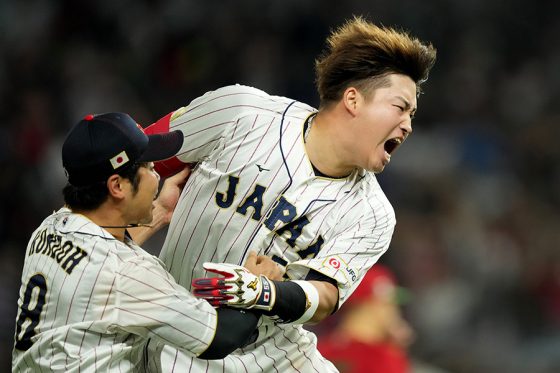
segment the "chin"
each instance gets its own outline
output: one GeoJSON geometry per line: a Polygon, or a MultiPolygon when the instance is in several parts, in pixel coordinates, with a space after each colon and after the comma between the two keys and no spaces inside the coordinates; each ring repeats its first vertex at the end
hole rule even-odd
{"type": "Polygon", "coordinates": [[[153,214],[149,214],[151,215],[147,216],[144,218],[140,220],[140,224],[150,224],[153,220],[153,214]]]}
{"type": "Polygon", "coordinates": [[[386,166],[382,164],[378,165],[380,164],[376,165],[372,165],[366,168],[366,170],[372,172],[376,174],[378,174],[384,171],[385,167],[386,166]]]}

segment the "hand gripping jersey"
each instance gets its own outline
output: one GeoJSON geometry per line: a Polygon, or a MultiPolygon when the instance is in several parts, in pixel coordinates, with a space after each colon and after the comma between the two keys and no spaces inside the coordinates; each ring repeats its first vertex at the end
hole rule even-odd
{"type": "MultiPolygon", "coordinates": [[[[194,100],[191,104],[168,115],[148,128],[148,132],[163,132],[178,129],[185,135],[183,147],[176,156],[181,162],[197,164],[182,194],[172,219],[160,257],[180,284],[189,288],[193,278],[205,276],[202,264],[207,261],[242,264],[250,250],[266,255],[285,266],[289,279],[305,279],[310,268],[335,280],[339,289],[339,306],[344,302],[361,281],[363,275],[388,248],[395,224],[394,212],[373,173],[358,169],[347,177],[338,179],[316,176],[305,150],[303,127],[317,111],[308,105],[283,97],[271,96],[257,89],[237,85],[218,89],[194,100]]],[[[277,324],[262,316],[256,342],[236,351],[223,360],[208,361],[187,357],[167,347],[152,347],[158,354],[163,348],[162,365],[169,371],[286,372],[323,372],[336,369],[317,352],[315,336],[298,325],[277,324]]]]}
{"type": "Polygon", "coordinates": [[[158,340],[181,348],[196,356],[202,353],[213,339],[216,323],[216,312],[207,302],[196,299],[168,274],[160,261],[129,240],[124,243],[115,239],[112,235],[86,218],[63,208],[45,219],[41,225],[33,234],[27,248],[18,303],[18,313],[12,363],[13,371],[22,372],[54,371],[59,372],[146,371],[146,348],[148,339],[158,340]]]}

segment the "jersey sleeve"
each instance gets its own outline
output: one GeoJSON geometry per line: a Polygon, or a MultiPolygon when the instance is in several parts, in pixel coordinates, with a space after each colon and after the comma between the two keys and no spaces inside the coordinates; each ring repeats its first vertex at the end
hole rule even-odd
{"type": "Polygon", "coordinates": [[[164,133],[180,129],[184,136],[183,145],[174,158],[156,164],[156,170],[164,175],[178,171],[186,163],[198,163],[209,157],[219,148],[222,141],[234,134],[238,118],[247,110],[251,108],[251,103],[255,96],[262,96],[267,94],[259,90],[251,87],[235,85],[211,91],[195,99],[188,105],[168,114],[144,130],[147,134],[164,133]]]}
{"type": "Polygon", "coordinates": [[[116,304],[115,321],[116,327],[147,338],[155,339],[197,356],[204,352],[213,340],[216,331],[217,319],[215,310],[206,301],[197,299],[185,289],[176,283],[172,277],[154,258],[139,257],[124,263],[120,268],[115,281],[116,304]]]}
{"type": "Polygon", "coordinates": [[[350,219],[351,225],[341,228],[326,239],[317,256],[311,259],[303,259],[287,264],[286,273],[290,279],[305,279],[310,269],[314,270],[336,281],[339,291],[339,297],[338,308],[344,303],[360,283],[366,273],[388,249],[395,226],[394,212],[391,206],[387,203],[375,213],[350,219]]]}

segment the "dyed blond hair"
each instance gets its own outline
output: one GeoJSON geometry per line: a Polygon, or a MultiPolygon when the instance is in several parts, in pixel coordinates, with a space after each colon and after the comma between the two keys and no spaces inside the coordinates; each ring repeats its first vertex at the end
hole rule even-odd
{"type": "Polygon", "coordinates": [[[422,84],[427,80],[429,72],[436,60],[436,50],[431,44],[427,44],[403,31],[399,31],[392,28],[380,27],[365,20],[361,17],[355,17],[330,34],[327,40],[327,47],[321,56],[315,61],[316,77],[316,83],[322,107],[340,100],[345,89],[352,85],[357,88],[368,97],[373,90],[389,83],[387,75],[396,73],[408,76],[416,83],[418,94],[422,84]]]}

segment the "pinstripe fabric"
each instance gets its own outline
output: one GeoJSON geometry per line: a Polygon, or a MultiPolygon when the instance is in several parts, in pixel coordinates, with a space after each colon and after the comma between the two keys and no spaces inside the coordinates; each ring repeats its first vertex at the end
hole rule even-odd
{"type": "MultiPolygon", "coordinates": [[[[197,300],[176,282],[164,269],[162,263],[129,240],[125,243],[116,240],[110,234],[81,215],[73,214],[67,209],[63,208],[47,218],[33,234],[27,249],[22,276],[22,285],[20,292],[18,318],[22,317],[22,304],[29,279],[38,273],[44,276],[47,289],[38,324],[30,337],[31,345],[26,351],[14,348],[12,362],[14,371],[41,372],[86,372],[109,371],[122,372],[143,371],[146,358],[144,352],[149,338],[180,347],[198,354],[205,350],[214,336],[216,321],[215,311],[204,301],[197,300]],[[71,271],[64,264],[67,257],[61,247],[82,249],[86,254],[74,266],[71,271]]],[[[32,311],[42,299],[34,289],[32,301],[27,308],[32,311]]],[[[28,319],[15,340],[25,340],[24,332],[30,328],[28,319]]]]}
{"type": "MultiPolygon", "coordinates": [[[[394,212],[373,174],[360,170],[343,179],[316,177],[305,151],[302,129],[305,122],[316,110],[309,106],[283,97],[271,96],[257,89],[237,85],[219,89],[198,98],[171,117],[170,130],[180,129],[186,138],[178,156],[180,161],[197,164],[176,208],[160,257],[180,284],[189,288],[193,278],[205,276],[201,265],[207,261],[243,264],[249,249],[287,263],[287,275],[294,279],[304,279],[310,267],[335,279],[339,284],[340,304],[344,302],[360,282],[363,275],[388,248],[395,224],[394,212]]],[[[277,325],[262,317],[257,342],[233,353],[224,360],[207,362],[181,355],[171,348],[151,345],[156,355],[163,350],[164,372],[200,371],[253,372],[328,372],[336,369],[322,358],[316,348],[316,336],[297,325],[277,325]]]]}

